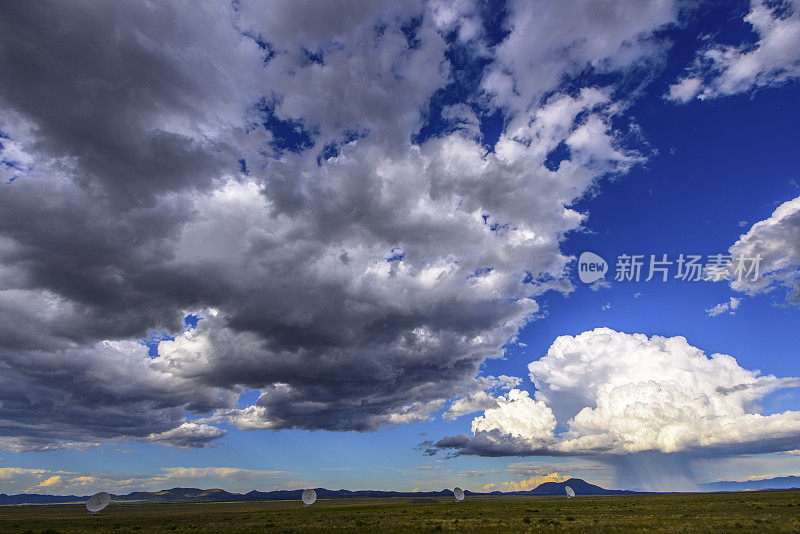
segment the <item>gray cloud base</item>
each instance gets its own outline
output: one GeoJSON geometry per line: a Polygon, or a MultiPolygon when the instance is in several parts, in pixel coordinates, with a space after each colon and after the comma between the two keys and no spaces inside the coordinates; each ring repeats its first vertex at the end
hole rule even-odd
{"type": "Polygon", "coordinates": [[[502,346],[539,311],[534,298],[548,290],[570,291],[558,240],[581,225],[584,216],[568,208],[604,175],[624,172],[642,158],[621,146],[610,122],[625,106],[610,88],[587,88],[565,95],[558,91],[560,81],[580,64],[615,73],[657,62],[663,48],[653,45],[652,32],[675,20],[672,2],[642,3],[628,15],[622,5],[588,2],[585,11],[512,2],[507,26],[535,24],[540,8],[559,21],[569,12],[569,32],[552,27],[517,35],[490,51],[476,10],[435,2],[394,7],[375,4],[287,3],[79,3],[54,3],[24,2],[5,6],[0,23],[0,172],[5,181],[0,199],[0,369],[0,431],[5,446],[16,450],[79,446],[100,441],[134,439],[183,447],[203,446],[224,435],[220,421],[242,428],[368,430],[425,419],[456,397],[468,399],[452,412],[485,406],[485,382],[475,380],[485,359],[502,356],[502,346]],[[444,114],[469,126],[418,144],[412,143],[431,96],[454,76],[444,51],[462,45],[496,61],[485,73],[482,89],[465,103],[506,112],[509,124],[491,154],[476,139],[475,120],[462,106],[444,114]],[[192,311],[203,316],[197,328],[161,344],[154,359],[137,342],[153,330],[180,333],[184,316],[192,311]],[[561,50],[565,42],[583,42],[561,61],[548,55],[524,65],[514,63],[519,50],[561,50]],[[304,130],[314,147],[293,151],[275,122],[304,130]],[[571,154],[555,171],[544,166],[548,154],[563,142],[571,154]],[[258,402],[240,409],[235,402],[245,387],[262,392],[258,402]],[[322,148],[336,142],[340,155],[323,158],[322,148]],[[270,119],[258,102],[274,102],[270,119]],[[443,36],[456,31],[454,44],[443,36]]]}

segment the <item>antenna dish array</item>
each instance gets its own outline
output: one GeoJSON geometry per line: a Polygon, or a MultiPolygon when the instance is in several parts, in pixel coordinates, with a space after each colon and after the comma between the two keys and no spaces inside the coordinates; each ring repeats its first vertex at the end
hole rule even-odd
{"type": "Polygon", "coordinates": [[[571,498],[575,497],[575,493],[573,489],[569,486],[565,486],[565,490],[568,499],[571,498]]]}
{"type": "Polygon", "coordinates": [[[457,487],[452,491],[454,492],[455,500],[458,502],[463,501],[465,498],[465,494],[464,492],[461,488],[457,487]]]}
{"type": "Polygon", "coordinates": [[[305,489],[302,494],[302,500],[305,506],[310,506],[315,502],[317,497],[316,493],[314,489],[305,489]]]}
{"type": "Polygon", "coordinates": [[[110,494],[106,492],[99,492],[88,499],[86,503],[86,508],[91,514],[95,514],[107,507],[110,502],[111,498],[110,494]]]}

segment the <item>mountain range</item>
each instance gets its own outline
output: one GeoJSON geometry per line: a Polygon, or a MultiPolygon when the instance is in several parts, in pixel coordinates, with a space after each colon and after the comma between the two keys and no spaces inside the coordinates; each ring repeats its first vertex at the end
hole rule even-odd
{"type": "MultiPolygon", "coordinates": [[[[219,489],[174,488],[153,492],[138,491],[122,495],[112,495],[112,500],[117,502],[140,503],[217,502],[288,500],[300,500],[303,489],[289,490],[277,490],[264,492],[255,490],[245,493],[234,493],[219,489]]],[[[488,493],[465,491],[466,495],[525,495],[554,496],[565,495],[565,486],[570,486],[577,495],[621,495],[643,493],[629,490],[609,490],[576,478],[572,478],[562,482],[546,482],[531,490],[507,492],[496,491],[488,493]]],[[[748,481],[722,481],[699,484],[700,491],[732,491],[800,488],[800,476],[786,476],[767,479],[748,481]]],[[[330,490],[323,488],[315,488],[319,499],[344,498],[385,498],[408,497],[426,498],[439,497],[452,497],[452,489],[427,492],[403,492],[372,490],[330,490]]],[[[84,502],[89,496],[68,495],[64,496],[33,494],[8,495],[0,492],[0,505],[37,504],[52,504],[84,502]]]]}
{"type": "MultiPolygon", "coordinates": [[[[291,490],[279,490],[263,492],[254,490],[244,494],[234,493],[219,489],[173,488],[172,489],[150,492],[137,491],[124,495],[112,495],[112,500],[118,502],[143,503],[208,502],[262,501],[279,500],[299,500],[303,489],[291,490]]],[[[564,482],[546,482],[529,491],[478,493],[465,490],[466,495],[565,495],[565,486],[571,486],[577,495],[607,495],[632,494],[637,492],[622,490],[608,490],[580,479],[572,478],[564,482]]],[[[451,497],[453,493],[451,489],[429,492],[402,492],[371,490],[352,491],[343,489],[337,490],[330,490],[323,488],[316,488],[317,496],[321,499],[340,498],[451,497]]],[[[85,501],[89,496],[67,495],[63,496],[32,494],[7,495],[0,492],[0,505],[31,504],[48,504],[71,503],[85,501]]]]}
{"type": "Polygon", "coordinates": [[[701,489],[708,491],[734,491],[751,490],[774,489],[783,489],[800,488],[800,476],[784,476],[767,479],[763,479],[747,481],[722,481],[700,484],[701,489]]]}

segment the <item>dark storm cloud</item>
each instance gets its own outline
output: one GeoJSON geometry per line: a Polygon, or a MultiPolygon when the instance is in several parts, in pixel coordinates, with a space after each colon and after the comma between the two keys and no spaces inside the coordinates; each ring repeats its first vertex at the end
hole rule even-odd
{"type": "MultiPolygon", "coordinates": [[[[97,2],[18,2],[4,6],[0,22],[0,161],[16,161],[0,196],[0,366],[2,373],[0,428],[4,446],[38,448],[130,438],[182,447],[203,446],[225,434],[208,423],[231,422],[240,428],[366,430],[427,419],[452,398],[472,399],[486,387],[475,380],[485,359],[502,356],[502,347],[540,309],[533,299],[549,289],[569,291],[560,239],[580,226],[583,216],[568,207],[606,173],[624,171],[640,159],[620,146],[611,125],[617,108],[608,90],[589,87],[568,96],[557,91],[562,72],[604,60],[615,46],[596,52],[584,47],[561,65],[547,61],[548,85],[535,84],[537,65],[514,66],[513,47],[559,51],[577,36],[541,31],[539,44],[511,41],[483,94],[467,95],[506,112],[514,121],[490,154],[474,135],[478,120],[465,105],[444,111],[471,126],[414,144],[433,95],[458,78],[447,59],[447,48],[475,49],[490,59],[477,9],[436,2],[393,5],[315,2],[270,4],[97,2]],[[154,359],[134,340],[146,338],[153,328],[178,337],[162,342],[154,359]],[[565,143],[571,156],[555,171],[544,166],[548,153],[565,143]],[[254,404],[237,408],[237,395],[247,387],[262,392],[254,404]],[[187,312],[203,316],[195,329],[180,333],[187,312]],[[304,142],[288,147],[288,124],[304,142]],[[515,82],[530,88],[524,95],[511,95],[515,82]],[[203,418],[187,423],[186,412],[203,418]],[[272,102],[266,118],[262,102],[272,102]]],[[[630,31],[619,33],[631,21],[615,16],[595,37],[604,42],[645,34],[670,20],[668,1],[651,12],[643,8],[630,31]]],[[[651,48],[629,45],[625,62],[654,53],[651,48]]],[[[516,6],[514,17],[530,18],[525,6],[516,6]]]]}
{"type": "MultiPolygon", "coordinates": [[[[203,441],[203,433],[182,431],[174,433],[183,421],[184,409],[202,412],[229,405],[236,399],[232,393],[192,384],[157,373],[149,368],[145,348],[134,341],[120,344],[101,343],[93,347],[84,346],[79,349],[62,349],[54,354],[28,350],[17,355],[9,352],[3,355],[3,372],[0,378],[0,436],[23,436],[21,448],[27,448],[28,443],[35,449],[37,442],[55,438],[70,441],[87,441],[87,436],[93,440],[134,437],[162,442],[184,442],[190,438],[195,444],[203,441]]],[[[221,430],[205,428],[205,435],[215,438],[225,434],[221,430]]]]}
{"type": "MultiPolygon", "coordinates": [[[[114,203],[116,210],[153,201],[155,196],[164,191],[205,188],[236,161],[235,150],[224,142],[196,134],[234,110],[226,102],[224,91],[234,88],[230,81],[207,65],[208,57],[193,54],[199,28],[192,28],[192,23],[212,22],[198,15],[194,20],[180,20],[175,7],[167,3],[105,2],[101,3],[32,1],[5,4],[0,22],[0,79],[0,96],[4,105],[34,124],[43,135],[37,137],[37,158],[54,158],[76,168],[76,181],[114,203]]],[[[228,46],[242,45],[230,38],[228,46]]]]}
{"type": "Polygon", "coordinates": [[[193,305],[190,293],[205,301],[201,285],[159,270],[169,253],[165,245],[190,216],[191,202],[179,193],[208,189],[222,175],[233,170],[237,152],[229,142],[236,129],[222,130],[226,120],[241,126],[241,112],[234,83],[215,67],[215,60],[248,65],[247,52],[257,55],[256,46],[234,32],[208,32],[222,51],[196,55],[198,39],[214,15],[226,15],[226,11],[209,7],[178,14],[178,5],[119,2],[93,4],[67,1],[14,3],[4,6],[0,24],[0,97],[5,113],[2,119],[10,139],[20,141],[37,163],[39,174],[8,185],[0,198],[0,233],[14,243],[2,249],[3,262],[12,278],[4,287],[45,288],[68,300],[77,310],[69,317],[57,317],[45,331],[33,334],[34,341],[51,333],[79,341],[133,337],[154,326],[180,327],[179,307],[193,305]]]}
{"type": "MultiPolygon", "coordinates": [[[[606,463],[627,455],[620,455],[610,447],[597,447],[582,450],[568,449],[560,450],[554,447],[534,446],[524,440],[496,431],[481,431],[474,435],[462,434],[445,437],[420,450],[425,456],[433,456],[443,451],[452,456],[474,456],[499,457],[516,456],[520,457],[541,456],[559,457],[564,456],[581,456],[602,457],[606,463]]],[[[680,452],[691,458],[715,458],[748,454],[765,454],[791,450],[797,446],[797,434],[787,437],[764,438],[757,441],[748,441],[688,447],[680,452]]],[[[658,451],[644,451],[655,454],[668,454],[658,451]]]]}
{"type": "MultiPolygon", "coordinates": [[[[451,455],[468,455],[492,457],[521,456],[567,456],[574,455],[574,452],[558,451],[546,446],[533,446],[529,443],[513,436],[493,430],[478,432],[474,435],[461,434],[454,436],[447,436],[436,442],[434,446],[440,451],[449,451],[451,455]]],[[[599,454],[603,451],[595,450],[592,454],[599,454]]]]}
{"type": "Polygon", "coordinates": [[[185,409],[206,412],[233,403],[235,389],[218,390],[184,382],[151,370],[138,344],[119,349],[99,342],[105,339],[136,339],[157,326],[179,331],[185,308],[208,302],[209,286],[200,282],[201,273],[168,271],[163,267],[170,255],[168,244],[191,217],[191,192],[202,191],[234,169],[238,151],[232,142],[241,126],[244,109],[234,80],[216,66],[225,60],[230,68],[258,66],[257,46],[234,30],[228,10],[211,4],[178,14],[181,5],[137,3],[29,2],[4,5],[0,24],[0,117],[7,147],[14,142],[33,164],[19,180],[6,185],[0,198],[2,247],[0,315],[0,362],[3,383],[0,406],[0,434],[18,439],[21,447],[41,448],[43,440],[92,440],[127,437],[200,445],[225,433],[215,430],[205,435],[160,435],[181,428],[185,409]],[[216,42],[217,48],[197,55],[202,39],[216,42]],[[212,25],[229,18],[222,31],[212,25]]]}

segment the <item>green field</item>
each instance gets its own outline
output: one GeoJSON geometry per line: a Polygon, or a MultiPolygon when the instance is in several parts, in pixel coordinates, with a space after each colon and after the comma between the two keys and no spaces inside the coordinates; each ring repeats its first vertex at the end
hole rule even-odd
{"type": "Polygon", "coordinates": [[[447,499],[348,499],[322,500],[307,509],[301,503],[284,501],[196,504],[112,504],[98,516],[89,516],[81,505],[15,506],[0,506],[0,533],[52,533],[217,532],[233,533],[266,532],[326,532],[331,530],[366,532],[531,532],[582,531],[605,532],[710,532],[751,531],[800,532],[800,490],[715,494],[699,494],[578,497],[569,501],[562,497],[506,497],[470,498],[459,504],[447,499]]]}

